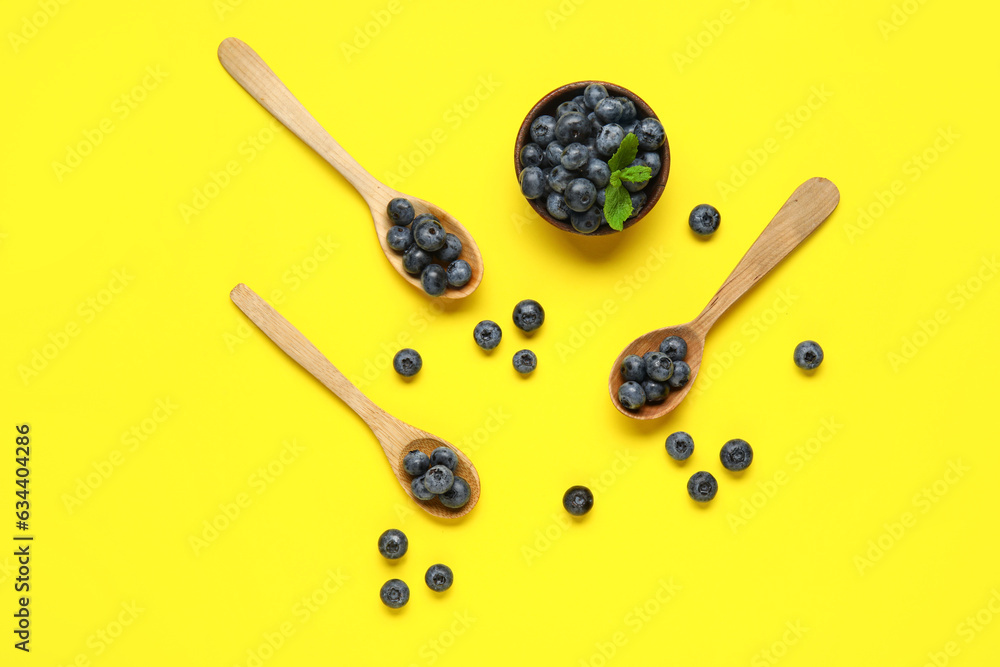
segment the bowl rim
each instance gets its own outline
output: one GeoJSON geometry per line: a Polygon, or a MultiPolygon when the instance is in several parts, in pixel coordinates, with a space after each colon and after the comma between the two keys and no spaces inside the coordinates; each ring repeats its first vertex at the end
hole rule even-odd
{"type": "MultiPolygon", "coordinates": [[[[620,85],[598,80],[585,80],[565,84],[544,95],[531,109],[524,119],[516,136],[514,150],[515,178],[518,178],[522,169],[520,165],[520,153],[524,145],[530,142],[530,126],[534,119],[540,115],[545,115],[544,110],[551,106],[553,112],[558,104],[580,94],[589,84],[602,84],[613,97],[625,96],[634,102],[642,117],[659,118],[648,104],[640,97],[630,90],[620,85]]],[[[625,221],[622,232],[638,223],[652,210],[662,194],[668,178],[670,165],[670,154],[668,138],[666,136],[663,145],[659,150],[662,165],[651,190],[647,190],[647,204],[637,216],[625,221]]],[[[538,215],[558,229],[582,236],[599,236],[622,233],[607,226],[603,225],[590,234],[584,234],[574,229],[570,223],[557,220],[550,215],[539,199],[535,200],[524,199],[538,215]]]]}

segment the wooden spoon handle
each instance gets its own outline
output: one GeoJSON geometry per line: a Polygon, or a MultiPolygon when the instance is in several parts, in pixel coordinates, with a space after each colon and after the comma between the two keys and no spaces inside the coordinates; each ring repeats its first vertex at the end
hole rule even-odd
{"type": "Polygon", "coordinates": [[[350,407],[374,430],[386,414],[350,382],[307,338],[250,288],[241,283],[232,290],[230,296],[232,300],[257,327],[262,331],[282,350],[329,389],[350,407]]]}
{"type": "Polygon", "coordinates": [[[808,180],[797,188],[766,227],[693,324],[705,335],[723,313],[796,247],[830,215],[839,203],[840,195],[836,186],[828,179],[816,177],[808,180]]]}
{"type": "Polygon", "coordinates": [[[382,201],[389,190],[370,174],[344,150],[295,97],[253,49],[238,39],[231,37],[224,40],[218,48],[219,60],[228,73],[272,115],[334,167],[365,199],[369,206],[384,206],[388,200],[382,201]],[[373,200],[373,195],[383,195],[373,200]]]}

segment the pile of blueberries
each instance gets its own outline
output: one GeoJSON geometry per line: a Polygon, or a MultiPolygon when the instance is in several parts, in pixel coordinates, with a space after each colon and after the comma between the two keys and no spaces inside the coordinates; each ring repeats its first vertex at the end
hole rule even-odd
{"type": "Polygon", "coordinates": [[[660,122],[653,116],[640,119],[633,101],[625,97],[612,97],[603,84],[595,83],[587,86],[582,94],[558,104],[555,115],[541,115],[533,120],[529,128],[531,141],[522,148],[519,158],[521,168],[519,179],[522,194],[529,200],[539,200],[553,218],[570,223],[575,231],[584,234],[591,234],[607,222],[604,216],[605,190],[610,181],[611,172],[607,162],[616,152],[625,136],[631,133],[638,138],[639,152],[632,165],[647,165],[651,171],[650,179],[640,183],[622,182],[631,194],[633,209],[631,217],[638,215],[647,202],[646,186],[656,178],[662,166],[659,150],[665,142],[665,132],[660,122]]]}
{"type": "MultiPolygon", "coordinates": [[[[720,459],[725,469],[734,472],[739,472],[749,467],[753,459],[753,451],[748,442],[742,439],[733,439],[726,442],[720,450],[720,459]]],[[[706,471],[700,471],[693,474],[688,481],[687,488],[689,496],[697,502],[708,502],[716,496],[718,489],[718,482],[712,474],[706,471]]],[[[679,431],[668,436],[665,444],[666,450],[670,457],[678,461],[685,461],[691,456],[694,450],[694,441],[688,433],[679,431]]]]}
{"type": "MultiPolygon", "coordinates": [[[[378,542],[378,548],[381,555],[390,560],[397,560],[404,556],[408,548],[408,540],[405,534],[397,529],[388,529],[380,536],[378,542]]],[[[394,578],[385,582],[380,591],[380,597],[383,603],[390,608],[397,609],[408,603],[410,593],[408,585],[400,579],[394,578]]],[[[433,564],[427,571],[425,575],[425,582],[432,591],[442,592],[450,588],[454,580],[453,573],[448,566],[441,564],[433,564]]]]}
{"type": "Polygon", "coordinates": [[[625,381],[618,390],[618,398],[621,405],[628,410],[637,411],[647,403],[652,404],[663,402],[671,390],[678,390],[685,386],[690,378],[690,367],[684,360],[687,353],[687,345],[685,340],[678,336],[668,336],[661,343],[658,350],[648,352],[641,357],[637,355],[627,355],[621,364],[621,375],[625,381]]]}
{"type": "MultiPolygon", "coordinates": [[[[541,327],[545,318],[544,310],[538,301],[526,299],[517,303],[513,311],[512,319],[516,327],[525,333],[529,334],[541,327]]],[[[502,337],[502,331],[498,324],[491,320],[483,320],[476,325],[473,332],[474,339],[478,346],[484,350],[491,351],[499,345],[502,337]]],[[[517,372],[523,375],[530,374],[537,367],[537,356],[530,349],[521,349],[513,355],[513,365],[517,372]]]]}
{"type": "Polygon", "coordinates": [[[458,458],[456,452],[450,448],[442,446],[434,449],[429,457],[420,450],[413,450],[404,455],[403,466],[406,473],[411,476],[411,489],[415,498],[422,501],[430,501],[437,497],[445,507],[453,509],[461,508],[470,500],[471,488],[465,479],[455,474],[458,464],[458,458]]]}
{"type": "Polygon", "coordinates": [[[466,285],[472,277],[471,265],[460,257],[464,245],[456,235],[446,232],[437,217],[429,213],[416,216],[412,204],[405,198],[394,198],[387,205],[387,213],[394,226],[387,231],[386,240],[391,249],[403,255],[403,266],[408,273],[420,276],[421,285],[426,293],[432,296],[440,296],[449,287],[460,288],[466,285]]]}

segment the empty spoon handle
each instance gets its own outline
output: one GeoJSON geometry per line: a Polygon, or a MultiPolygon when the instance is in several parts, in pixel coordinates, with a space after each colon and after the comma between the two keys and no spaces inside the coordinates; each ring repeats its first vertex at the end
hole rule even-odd
{"type": "Polygon", "coordinates": [[[218,48],[219,60],[228,73],[272,115],[335,168],[371,205],[370,196],[381,193],[383,186],[343,149],[339,144],[304,107],[253,49],[239,39],[231,37],[224,40],[218,48]]]}
{"type": "Polygon", "coordinates": [[[795,190],[753,244],[727,279],[693,323],[704,335],[724,312],[796,247],[830,215],[839,203],[840,195],[836,186],[828,179],[816,177],[806,181],[795,190]]]}
{"type": "Polygon", "coordinates": [[[250,288],[241,283],[231,291],[230,298],[250,320],[289,356],[341,399],[371,427],[378,423],[386,414],[350,382],[307,338],[250,288]]]}

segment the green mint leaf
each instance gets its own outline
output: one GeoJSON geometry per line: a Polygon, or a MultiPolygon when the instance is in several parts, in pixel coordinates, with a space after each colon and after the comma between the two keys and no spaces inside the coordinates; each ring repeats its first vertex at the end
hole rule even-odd
{"type": "Polygon", "coordinates": [[[629,165],[636,157],[638,150],[638,138],[632,133],[628,133],[622,141],[618,149],[608,162],[609,167],[612,172],[623,169],[629,165]]]}
{"type": "Polygon", "coordinates": [[[620,180],[628,181],[634,183],[640,183],[648,180],[651,176],[651,168],[643,165],[634,165],[622,169],[619,173],[620,180]]]}
{"type": "Polygon", "coordinates": [[[610,177],[610,185],[613,187],[621,187],[622,185],[620,175],[621,171],[613,171],[610,177]]]}
{"type": "Polygon", "coordinates": [[[622,231],[624,222],[632,212],[632,202],[629,193],[621,186],[611,186],[609,185],[606,190],[606,196],[604,210],[605,217],[611,227],[617,231],[622,231]]]}

